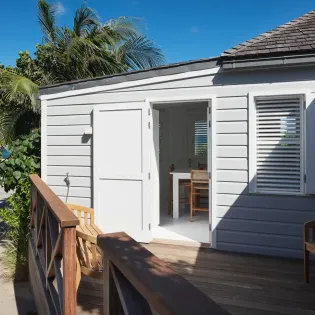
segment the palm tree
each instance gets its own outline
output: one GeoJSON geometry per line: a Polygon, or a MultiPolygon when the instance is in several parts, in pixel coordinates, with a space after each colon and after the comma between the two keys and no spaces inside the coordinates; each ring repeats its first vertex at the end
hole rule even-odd
{"type": "MultiPolygon", "coordinates": [[[[53,56],[53,60],[49,60],[49,73],[55,77],[55,81],[61,82],[123,72],[129,70],[134,70],[152,67],[160,65],[164,63],[164,57],[160,49],[156,47],[151,40],[139,34],[137,19],[133,18],[120,17],[109,21],[103,24],[93,9],[83,5],[76,10],[72,29],[64,27],[60,28],[56,25],[55,13],[56,7],[43,0],[39,0],[38,5],[38,17],[43,33],[43,41],[46,46],[46,52],[53,56]]],[[[42,66],[45,68],[45,59],[42,66]]]]}
{"type": "Polygon", "coordinates": [[[22,74],[11,70],[0,69],[0,97],[2,103],[0,114],[0,144],[8,141],[18,134],[25,133],[35,126],[39,124],[40,110],[39,103],[36,99],[39,85],[51,83],[59,83],[73,80],[90,78],[133,70],[148,68],[160,65],[165,62],[161,49],[156,46],[153,41],[139,33],[139,20],[135,18],[121,17],[103,23],[94,10],[84,5],[77,9],[74,17],[72,30],[66,27],[58,27],[56,23],[56,6],[43,0],[38,0],[38,18],[43,34],[43,44],[37,46],[34,62],[40,73],[34,80],[31,69],[22,74]]]}

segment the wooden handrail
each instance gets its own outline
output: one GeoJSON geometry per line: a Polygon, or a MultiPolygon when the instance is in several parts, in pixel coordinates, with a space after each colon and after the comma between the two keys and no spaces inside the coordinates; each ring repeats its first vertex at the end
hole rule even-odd
{"type": "MultiPolygon", "coordinates": [[[[112,290],[111,278],[116,278],[110,272],[116,268],[124,277],[123,284],[127,280],[138,293],[143,296],[147,303],[151,308],[152,312],[145,312],[145,314],[152,314],[156,312],[160,315],[189,315],[193,314],[204,315],[227,315],[228,313],[212,300],[188,281],[179,275],[164,262],[158,258],[125,233],[104,234],[98,235],[97,245],[102,249],[104,257],[104,315],[113,315],[115,312],[112,304],[118,299],[111,296],[111,291],[117,291],[120,298],[124,296],[122,289],[112,290]]],[[[120,301],[123,309],[128,306],[126,301],[120,301]]]]}
{"type": "Polygon", "coordinates": [[[41,196],[45,201],[53,214],[57,220],[61,227],[66,227],[75,226],[80,224],[79,220],[74,214],[60,199],[43,181],[38,175],[30,175],[30,179],[33,185],[41,196]]]}
{"type": "MultiPolygon", "coordinates": [[[[37,289],[40,282],[41,289],[47,297],[47,305],[53,305],[53,314],[72,315],[76,315],[76,225],[80,224],[79,220],[74,214],[42,180],[38,175],[30,175],[31,187],[31,207],[30,211],[31,225],[31,235],[29,245],[29,251],[34,257],[32,266],[30,266],[30,277],[33,290],[37,289]]],[[[45,313],[50,314],[50,311],[45,310],[45,313]]],[[[42,305],[36,305],[40,309],[42,305]]],[[[44,304],[43,300],[38,302],[44,304]]]]}

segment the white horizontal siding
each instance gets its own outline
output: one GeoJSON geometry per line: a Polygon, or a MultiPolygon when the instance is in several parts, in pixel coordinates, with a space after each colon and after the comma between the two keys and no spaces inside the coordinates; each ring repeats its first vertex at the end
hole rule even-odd
{"type": "Polygon", "coordinates": [[[91,198],[91,189],[88,187],[75,187],[69,186],[71,187],[56,186],[50,185],[50,187],[58,196],[62,196],[66,197],[68,196],[82,198],[91,198]]]}
{"type": "Polygon", "coordinates": [[[47,183],[48,185],[57,186],[66,186],[66,179],[69,180],[70,186],[71,187],[83,187],[90,188],[91,186],[91,177],[82,177],[70,176],[68,177],[64,176],[60,176],[56,175],[58,176],[48,176],[47,179],[47,183]]]}
{"type": "Polygon", "coordinates": [[[85,115],[79,115],[71,116],[73,115],[61,116],[48,116],[47,119],[47,126],[61,126],[80,125],[87,125],[91,124],[91,115],[87,114],[85,115]]]}
{"type": "Polygon", "coordinates": [[[92,163],[91,162],[91,157],[87,156],[48,156],[47,159],[47,165],[50,166],[85,166],[90,167],[92,163]]]}
{"type": "Polygon", "coordinates": [[[80,135],[80,136],[84,135],[86,127],[87,128],[91,126],[89,125],[80,125],[78,126],[48,126],[47,129],[47,135],[50,136],[57,135],[61,136],[72,135],[80,135]]]}
{"type": "Polygon", "coordinates": [[[48,183],[54,187],[59,194],[65,194],[65,187],[64,179],[69,172],[70,188],[68,198],[61,196],[61,200],[87,206],[92,206],[90,197],[83,197],[89,195],[86,190],[71,190],[76,187],[91,188],[91,180],[92,170],[88,161],[91,155],[91,138],[83,137],[84,129],[92,124],[92,110],[98,104],[128,102],[143,102],[149,98],[199,96],[205,94],[212,94],[217,96],[217,148],[216,152],[217,164],[217,216],[224,215],[228,221],[221,220],[217,227],[217,247],[221,249],[266,254],[289,256],[294,256],[302,252],[300,248],[292,249],[286,248],[285,239],[299,236],[293,234],[302,226],[301,220],[313,214],[315,208],[314,199],[310,197],[304,198],[286,197],[276,198],[268,196],[254,196],[248,194],[248,189],[247,156],[248,158],[247,137],[248,127],[247,96],[249,92],[258,92],[264,90],[277,91],[280,87],[275,84],[270,85],[269,81],[274,83],[278,78],[283,81],[281,88],[290,91],[299,88],[315,90],[313,81],[295,82],[283,82],[288,80],[288,72],[279,74],[275,71],[271,77],[268,71],[258,76],[253,72],[249,73],[220,74],[216,77],[207,77],[154,84],[121,90],[56,99],[48,102],[48,115],[47,119],[48,129],[48,163],[57,163],[48,167],[48,183]],[[255,234],[264,233],[261,222],[268,224],[267,229],[274,233],[276,248],[270,244],[270,238],[261,239],[255,234]],[[251,232],[256,236],[250,241],[246,241],[246,237],[251,237],[251,232]],[[81,192],[84,196],[73,196],[81,192]],[[298,221],[298,213],[302,213],[298,221]],[[254,208],[257,212],[250,212],[254,208]],[[296,227],[290,232],[292,226],[296,227]],[[224,234],[226,230],[230,234],[224,234]],[[238,236],[233,239],[234,234],[238,236]]]}
{"type": "Polygon", "coordinates": [[[217,193],[222,193],[227,194],[225,193],[232,194],[236,194],[238,195],[244,193],[248,193],[248,187],[247,183],[242,183],[224,182],[217,182],[217,188],[216,186],[217,193]]]}
{"type": "Polygon", "coordinates": [[[290,223],[303,224],[308,221],[312,220],[314,217],[314,211],[285,210],[281,210],[272,208],[268,209],[264,208],[251,208],[232,206],[217,206],[216,211],[216,215],[218,218],[237,219],[275,222],[290,223]]]}
{"type": "Polygon", "coordinates": [[[247,122],[245,121],[241,121],[243,122],[218,122],[216,126],[216,130],[217,134],[227,134],[231,133],[235,134],[242,133],[247,133],[248,129],[247,122]]]}
{"type": "Polygon", "coordinates": [[[217,114],[216,112],[217,118],[217,122],[221,122],[240,121],[246,121],[247,119],[247,110],[245,109],[233,109],[229,110],[225,109],[227,110],[217,110],[217,114]]]}
{"type": "Polygon", "coordinates": [[[242,146],[247,145],[248,139],[247,134],[218,134],[217,137],[217,145],[222,145],[226,146],[227,145],[231,145],[238,146],[238,145],[242,146]]]}
{"type": "Polygon", "coordinates": [[[84,136],[47,136],[47,140],[48,146],[53,145],[66,146],[77,146],[81,145],[84,146],[88,146],[90,145],[92,136],[90,135],[86,135],[88,136],[82,135],[84,136]]]}
{"type": "MultiPolygon", "coordinates": [[[[217,219],[216,234],[216,245],[218,249],[290,257],[302,257],[303,241],[303,227],[305,222],[315,218],[315,199],[311,197],[249,195],[248,171],[248,125],[247,98],[242,100],[239,104],[240,97],[216,99],[220,110],[217,111],[216,138],[217,143],[216,154],[217,181],[216,186],[216,207],[215,211],[217,219]]],[[[248,92],[253,91],[248,86],[248,92]]]]}
{"type": "Polygon", "coordinates": [[[55,175],[63,176],[67,176],[67,174],[70,176],[86,177],[90,177],[92,172],[91,169],[91,167],[84,167],[64,166],[48,166],[47,169],[47,173],[48,177],[50,175],[56,176],[55,175]]]}
{"type": "Polygon", "coordinates": [[[217,163],[217,169],[228,170],[248,170],[248,162],[247,158],[217,158],[216,165],[217,163]]]}
{"type": "Polygon", "coordinates": [[[220,226],[219,230],[233,231],[246,232],[260,233],[265,234],[283,235],[292,236],[302,236],[301,225],[299,224],[290,223],[268,222],[262,221],[250,220],[230,219],[222,218],[220,221],[220,226]]]}
{"type": "Polygon", "coordinates": [[[248,172],[246,171],[227,170],[226,170],[217,170],[217,181],[236,182],[240,182],[247,183],[248,181],[248,172]]]}
{"type": "Polygon", "coordinates": [[[92,104],[88,103],[89,104],[75,105],[59,106],[48,106],[47,110],[48,116],[53,116],[72,115],[82,115],[91,114],[95,105],[96,104],[92,104]]]}
{"type": "Polygon", "coordinates": [[[216,151],[216,156],[220,158],[224,157],[229,158],[246,158],[248,155],[248,150],[247,146],[217,146],[216,151]]]}
{"type": "Polygon", "coordinates": [[[50,156],[90,156],[91,154],[91,146],[63,146],[53,145],[49,145],[47,148],[47,155],[50,156]]]}
{"type": "Polygon", "coordinates": [[[217,197],[217,205],[222,206],[253,208],[276,209],[303,211],[308,211],[313,212],[315,217],[315,210],[314,204],[315,202],[314,197],[302,197],[286,196],[256,195],[246,195],[244,194],[240,195],[222,194],[218,193],[216,197],[217,197]]]}
{"type": "Polygon", "coordinates": [[[247,109],[248,107],[248,101],[246,96],[242,96],[238,97],[232,97],[218,98],[217,101],[217,109],[229,109],[227,110],[236,109],[247,109]]]}

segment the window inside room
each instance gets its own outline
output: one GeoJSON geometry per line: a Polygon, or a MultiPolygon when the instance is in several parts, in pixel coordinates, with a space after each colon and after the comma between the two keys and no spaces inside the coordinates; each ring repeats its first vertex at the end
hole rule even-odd
{"type": "Polygon", "coordinates": [[[255,109],[255,116],[253,115],[249,118],[255,120],[254,141],[255,145],[254,151],[251,155],[255,157],[254,165],[255,169],[255,184],[254,191],[264,193],[279,193],[294,194],[303,192],[304,175],[303,162],[303,96],[299,95],[291,96],[278,96],[254,97],[255,109]]]}
{"type": "Polygon", "coordinates": [[[199,157],[206,157],[207,155],[207,121],[205,120],[196,120],[198,121],[194,121],[194,156],[199,157]]]}

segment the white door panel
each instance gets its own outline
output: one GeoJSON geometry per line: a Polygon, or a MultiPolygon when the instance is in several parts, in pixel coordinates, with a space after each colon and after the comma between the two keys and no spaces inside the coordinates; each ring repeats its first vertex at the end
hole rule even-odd
{"type": "Polygon", "coordinates": [[[208,104],[207,113],[208,133],[207,137],[208,141],[207,148],[207,157],[208,171],[210,175],[209,180],[209,242],[211,245],[212,241],[212,187],[211,183],[212,173],[213,172],[212,167],[212,159],[217,157],[212,155],[212,145],[213,147],[212,140],[213,142],[212,133],[212,115],[211,115],[213,108],[212,109],[213,100],[211,100],[208,104]]]}
{"type": "Polygon", "coordinates": [[[110,104],[97,106],[94,111],[93,141],[93,150],[94,172],[93,176],[94,188],[94,205],[96,216],[96,222],[104,233],[124,231],[138,241],[147,242],[151,240],[151,234],[150,230],[152,193],[151,182],[149,177],[150,167],[150,154],[152,139],[152,131],[149,124],[150,120],[147,103],[142,103],[127,104],[110,104]]]}
{"type": "Polygon", "coordinates": [[[152,114],[153,128],[152,126],[153,134],[153,148],[151,156],[151,162],[152,184],[152,196],[153,200],[152,217],[152,227],[157,227],[160,223],[160,174],[159,170],[160,164],[160,128],[159,111],[154,109],[152,110],[152,114]]]}

